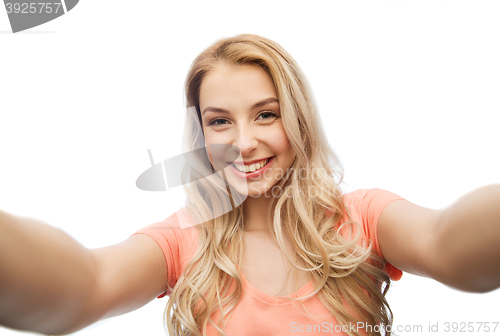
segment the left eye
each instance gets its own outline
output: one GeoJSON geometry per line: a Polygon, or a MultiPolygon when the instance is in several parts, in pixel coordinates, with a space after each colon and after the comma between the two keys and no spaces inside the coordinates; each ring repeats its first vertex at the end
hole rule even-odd
{"type": "Polygon", "coordinates": [[[263,119],[269,119],[273,117],[277,117],[278,116],[274,113],[270,112],[265,112],[261,114],[257,117],[259,118],[263,116],[264,116],[263,119]]]}

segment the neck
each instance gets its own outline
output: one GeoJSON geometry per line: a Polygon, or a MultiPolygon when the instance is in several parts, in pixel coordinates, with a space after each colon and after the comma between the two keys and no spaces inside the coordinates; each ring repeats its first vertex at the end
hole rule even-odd
{"type": "Polygon", "coordinates": [[[245,227],[245,231],[249,231],[272,232],[272,219],[268,221],[268,216],[271,211],[270,206],[271,202],[274,200],[274,196],[266,197],[262,195],[258,197],[253,197],[249,196],[243,203],[243,212],[245,227]]]}

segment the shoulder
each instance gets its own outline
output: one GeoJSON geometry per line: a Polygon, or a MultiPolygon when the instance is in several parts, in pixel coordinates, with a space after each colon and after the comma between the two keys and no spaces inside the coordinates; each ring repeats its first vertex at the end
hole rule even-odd
{"type": "MultiPolygon", "coordinates": [[[[144,227],[133,234],[144,234],[149,236],[155,240],[162,250],[166,261],[167,267],[168,281],[172,289],[180,276],[187,262],[193,257],[198,245],[198,228],[193,222],[186,208],[182,208],[163,220],[144,227]]],[[[169,291],[159,296],[159,298],[169,294],[169,291]]]]}
{"type": "Polygon", "coordinates": [[[191,250],[196,246],[198,235],[198,229],[188,212],[187,208],[183,207],[168,217],[163,220],[144,227],[134,233],[135,234],[142,233],[150,236],[157,241],[160,246],[164,249],[168,243],[170,249],[186,252],[191,250]]]}
{"type": "MultiPolygon", "coordinates": [[[[350,220],[359,223],[363,233],[363,237],[372,242],[372,251],[382,259],[386,259],[379,241],[379,220],[382,214],[389,204],[397,200],[405,200],[404,198],[392,192],[378,188],[360,189],[347,193],[343,195],[344,202],[346,209],[345,216],[343,221],[350,220]]],[[[384,267],[384,271],[394,280],[399,280],[402,275],[402,271],[387,263],[384,267]]]]}
{"type": "Polygon", "coordinates": [[[345,208],[342,223],[349,221],[352,222],[357,222],[363,231],[364,235],[375,243],[375,251],[379,251],[377,232],[378,226],[379,218],[387,205],[396,200],[403,200],[405,199],[396,194],[380,188],[374,188],[370,189],[359,189],[342,195],[345,208]]]}
{"type": "Polygon", "coordinates": [[[361,220],[368,226],[376,225],[381,214],[388,204],[389,204],[396,200],[404,200],[404,198],[392,192],[378,188],[373,188],[369,189],[360,189],[347,193],[343,195],[344,203],[351,215],[361,220]]]}
{"type": "Polygon", "coordinates": [[[388,202],[398,199],[403,199],[402,197],[392,192],[379,188],[371,188],[369,189],[358,189],[348,193],[344,193],[343,196],[346,203],[358,205],[369,206],[377,205],[388,202]]]}

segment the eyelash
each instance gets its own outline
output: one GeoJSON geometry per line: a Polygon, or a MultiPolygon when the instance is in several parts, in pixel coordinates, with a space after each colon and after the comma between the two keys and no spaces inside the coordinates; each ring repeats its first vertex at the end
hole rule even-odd
{"type": "MultiPolygon", "coordinates": [[[[218,118],[213,120],[207,125],[211,126],[213,125],[217,126],[221,126],[226,124],[216,124],[216,122],[221,121],[227,121],[226,119],[218,118]]],[[[278,116],[279,118],[278,114],[275,113],[271,111],[264,111],[266,112],[262,112],[257,118],[265,114],[268,114],[277,118],[278,116]]],[[[271,118],[267,118],[263,120],[270,119],[271,118]]]]}

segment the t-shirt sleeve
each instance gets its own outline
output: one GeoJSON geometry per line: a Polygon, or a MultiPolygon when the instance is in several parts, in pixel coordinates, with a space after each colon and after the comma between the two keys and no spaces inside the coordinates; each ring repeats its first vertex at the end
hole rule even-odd
{"type": "Polygon", "coordinates": [[[168,287],[165,292],[157,298],[161,298],[171,293],[171,288],[173,288],[179,278],[186,263],[196,247],[197,237],[197,232],[195,227],[191,227],[183,229],[180,227],[177,215],[182,209],[162,221],[147,226],[139,230],[132,234],[146,234],[155,240],[162,250],[165,257],[167,267],[168,287]]]}
{"type": "MultiPolygon", "coordinates": [[[[364,231],[367,237],[372,243],[372,247],[375,254],[384,259],[379,243],[378,234],[378,220],[385,207],[392,202],[398,200],[405,200],[405,199],[396,194],[382,189],[375,188],[373,189],[364,189],[358,190],[350,194],[352,198],[352,203],[356,208],[359,211],[364,231]]],[[[386,261],[383,270],[389,275],[392,280],[400,280],[402,276],[403,272],[386,261]]]]}

